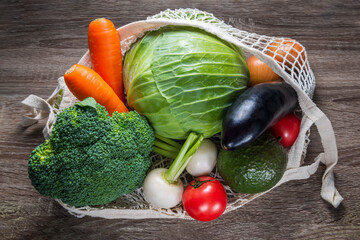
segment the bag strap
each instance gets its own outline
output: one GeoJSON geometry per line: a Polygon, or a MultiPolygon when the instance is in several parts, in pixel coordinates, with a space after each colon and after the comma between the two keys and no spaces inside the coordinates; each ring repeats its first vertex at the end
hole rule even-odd
{"type": "MultiPolygon", "coordinates": [[[[335,207],[339,206],[343,199],[335,187],[334,176],[333,170],[338,161],[338,156],[336,140],[334,131],[331,123],[327,116],[322,112],[310,98],[309,96],[302,91],[298,85],[288,79],[284,80],[290,83],[297,92],[300,106],[305,115],[315,124],[319,133],[324,151],[323,153],[318,156],[315,160],[315,162],[320,161],[326,166],[326,170],[322,178],[322,185],[321,194],[322,198],[329,202],[335,207]]],[[[301,167],[300,166],[299,171],[302,171],[307,168],[301,167]]],[[[290,78],[287,75],[286,78],[290,78]]]]}
{"type": "MultiPolygon", "coordinates": [[[[36,123],[40,120],[46,118],[54,120],[56,118],[56,114],[60,111],[59,108],[63,93],[65,84],[62,80],[62,78],[58,78],[58,84],[56,88],[47,100],[32,94],[27,97],[21,102],[23,107],[26,112],[23,116],[21,123],[22,127],[28,127],[36,123]]],[[[48,139],[49,137],[51,126],[54,121],[50,121],[48,120],[44,129],[43,130],[44,139],[48,139]]]]}
{"type": "Polygon", "coordinates": [[[319,157],[322,163],[326,165],[326,170],[323,176],[322,181],[322,185],[321,196],[326,200],[333,204],[335,208],[340,204],[343,199],[339,193],[336,189],[334,183],[334,175],[333,170],[338,161],[338,154],[336,140],[334,131],[331,123],[327,116],[315,105],[307,95],[301,93],[301,97],[299,97],[299,103],[304,112],[315,124],[318,130],[324,150],[324,154],[319,157]]]}
{"type": "Polygon", "coordinates": [[[50,111],[52,107],[51,107],[47,101],[35,95],[31,94],[21,102],[26,112],[23,116],[23,118],[21,124],[23,127],[27,127],[34,124],[40,120],[45,118],[48,117],[50,111]]]}

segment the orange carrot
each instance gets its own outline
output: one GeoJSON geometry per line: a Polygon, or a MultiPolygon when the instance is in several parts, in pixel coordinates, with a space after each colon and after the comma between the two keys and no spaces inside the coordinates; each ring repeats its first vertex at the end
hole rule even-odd
{"type": "Polygon", "coordinates": [[[123,82],[122,79],[123,70],[122,72],[122,55],[119,35],[114,25],[110,20],[104,18],[100,18],[91,22],[88,28],[88,42],[91,59],[92,63],[92,67],[108,84],[122,101],[125,102],[123,82]]]}
{"type": "Polygon", "coordinates": [[[81,101],[88,97],[94,98],[97,102],[105,107],[111,116],[114,111],[121,112],[128,112],[128,110],[122,101],[118,97],[109,85],[102,79],[100,75],[93,70],[89,68],[79,64],[75,64],[69,69],[65,72],[64,77],[66,85],[76,98],[77,98],[81,101]]]}

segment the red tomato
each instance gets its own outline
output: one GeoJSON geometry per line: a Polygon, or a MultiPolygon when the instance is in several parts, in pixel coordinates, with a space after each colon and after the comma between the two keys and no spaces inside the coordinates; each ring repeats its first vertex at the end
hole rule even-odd
{"type": "Polygon", "coordinates": [[[285,147],[289,147],[293,145],[297,138],[300,130],[301,121],[296,115],[292,114],[289,114],[283,118],[279,121],[273,126],[269,129],[270,133],[276,138],[281,138],[280,143],[285,147]]]}
{"type": "Polygon", "coordinates": [[[200,221],[211,221],[217,218],[222,215],[226,208],[227,202],[227,195],[225,190],[223,186],[220,181],[215,178],[208,176],[202,176],[192,181],[186,188],[183,195],[183,204],[184,208],[189,215],[193,218],[200,221]]]}

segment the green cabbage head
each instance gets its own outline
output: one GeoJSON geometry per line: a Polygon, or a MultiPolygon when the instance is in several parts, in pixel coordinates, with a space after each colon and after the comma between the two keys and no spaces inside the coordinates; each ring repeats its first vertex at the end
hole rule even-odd
{"type": "Polygon", "coordinates": [[[151,123],[156,133],[162,136],[175,139],[185,139],[191,131],[202,135],[207,138],[221,131],[222,120],[226,110],[243,90],[247,87],[249,80],[249,74],[245,56],[241,49],[229,43],[199,29],[180,27],[166,27],[149,33],[132,45],[125,58],[124,65],[124,82],[129,107],[146,116],[151,123]]]}

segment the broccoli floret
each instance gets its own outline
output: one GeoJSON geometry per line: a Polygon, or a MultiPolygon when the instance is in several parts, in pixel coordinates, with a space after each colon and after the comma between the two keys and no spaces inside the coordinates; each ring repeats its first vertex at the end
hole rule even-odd
{"type": "Polygon", "coordinates": [[[33,184],[39,192],[43,194],[48,193],[46,194],[51,196],[56,194],[56,188],[49,188],[49,186],[52,186],[57,183],[57,179],[56,175],[52,174],[46,174],[49,172],[53,171],[54,167],[54,161],[52,160],[54,156],[54,150],[49,140],[46,140],[45,142],[34,149],[30,156],[28,171],[29,176],[37,176],[31,179],[33,184]]]}
{"type": "Polygon", "coordinates": [[[93,144],[96,142],[109,132],[111,132],[113,120],[109,116],[105,108],[99,104],[91,105],[88,100],[84,100],[85,102],[78,103],[74,106],[63,110],[58,116],[52,130],[51,137],[52,143],[56,149],[60,149],[67,148],[70,142],[72,146],[81,147],[93,144]]]}
{"type": "Polygon", "coordinates": [[[75,207],[107,204],[122,195],[130,193],[141,185],[151,164],[149,156],[153,148],[154,142],[154,132],[147,120],[136,112],[120,113],[116,112],[110,117],[103,106],[96,103],[94,99],[89,98],[64,110],[57,117],[50,139],[34,149],[29,158],[28,173],[33,185],[41,194],[61,200],[65,203],[75,207]]]}

